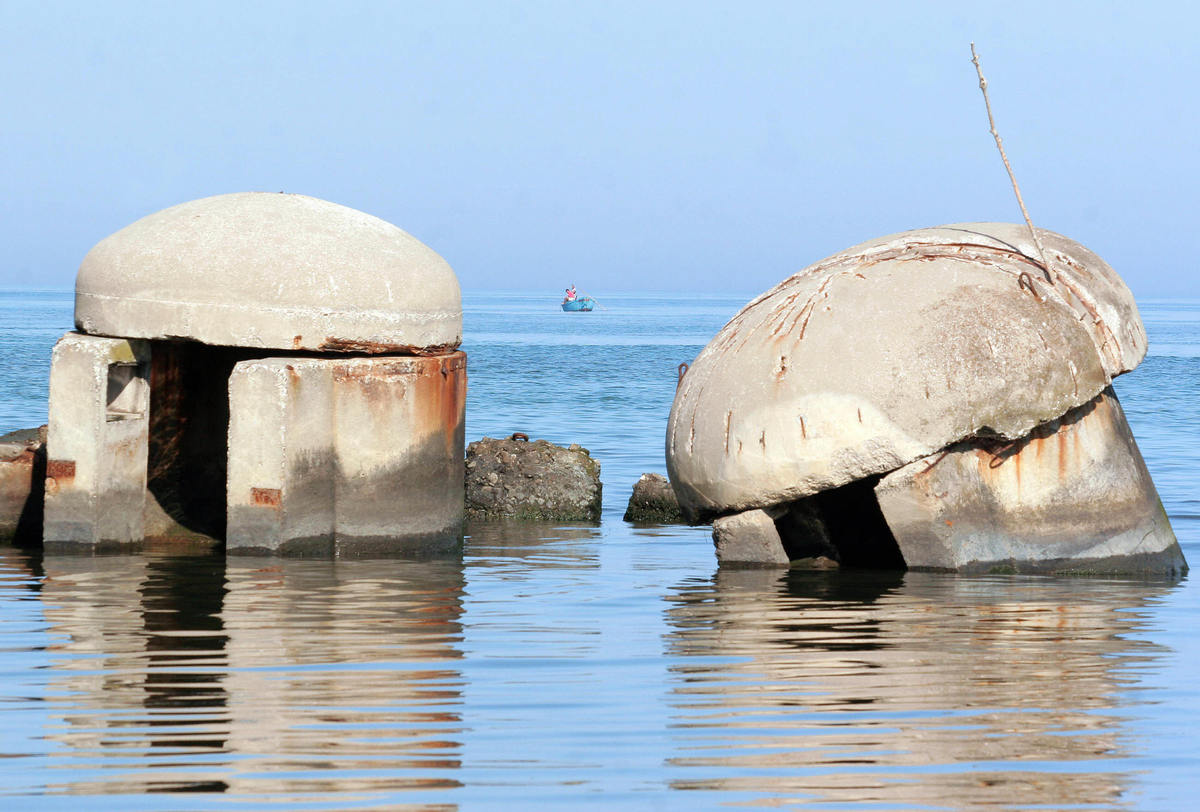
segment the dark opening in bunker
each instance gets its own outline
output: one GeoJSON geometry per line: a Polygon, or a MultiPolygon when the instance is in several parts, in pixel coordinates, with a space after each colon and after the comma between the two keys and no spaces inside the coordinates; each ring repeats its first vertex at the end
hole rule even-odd
{"type": "Polygon", "coordinates": [[[155,341],[152,347],[151,359],[147,486],[151,498],[147,500],[146,533],[147,538],[174,538],[224,541],[226,524],[227,439],[229,424],[228,382],[235,363],[264,355],[261,351],[242,348],[218,347],[183,341],[155,341]]]}
{"type": "Polygon", "coordinates": [[[786,554],[791,561],[823,557],[831,559],[843,567],[864,569],[905,570],[906,566],[898,545],[880,510],[874,489],[879,480],[877,476],[863,479],[793,502],[775,521],[786,554]]]}
{"type": "Polygon", "coordinates": [[[108,368],[106,398],[106,421],[111,422],[119,420],[144,417],[145,389],[147,385],[147,366],[134,361],[111,363],[108,368]]]}
{"type": "MultiPolygon", "coordinates": [[[[215,346],[184,340],[153,340],[148,371],[149,413],[144,538],[156,541],[218,543],[227,541],[230,406],[229,382],[235,366],[241,362],[269,358],[365,358],[365,353],[340,353],[336,356],[302,351],[215,346]]],[[[120,369],[109,374],[110,421],[136,389],[138,373],[120,369]]],[[[316,501],[331,498],[333,484],[308,473],[294,492],[300,501],[316,501]],[[317,489],[313,495],[306,497],[303,488],[317,489]]],[[[253,488],[251,494],[263,504],[279,505],[280,492],[272,488],[253,488]]]]}

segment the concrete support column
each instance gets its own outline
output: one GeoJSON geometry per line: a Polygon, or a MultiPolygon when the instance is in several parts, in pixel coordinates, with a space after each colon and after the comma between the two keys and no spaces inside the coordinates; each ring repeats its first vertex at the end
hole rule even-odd
{"type": "Polygon", "coordinates": [[[48,552],[87,552],[139,545],[143,537],[143,517],[146,485],[149,396],[148,373],[150,350],[147,342],[68,333],[55,345],[51,364],[43,544],[48,552]]]}
{"type": "Polygon", "coordinates": [[[332,420],[329,371],[314,359],[271,359],[237,362],[229,380],[230,417],[228,439],[226,544],[228,553],[271,554],[328,557],[334,553],[334,510],[332,420]]]}
{"type": "Polygon", "coordinates": [[[271,358],[237,363],[230,378],[227,550],[232,554],[312,555],[344,557],[367,554],[418,555],[457,551],[462,540],[464,415],[466,384],[466,354],[459,352],[430,357],[312,358],[271,358]]]}
{"type": "Polygon", "coordinates": [[[909,568],[977,572],[1179,575],[1187,570],[1184,558],[1111,386],[1093,400],[1040,427],[1021,440],[999,447],[966,442],[885,475],[875,489],[879,505],[909,568]]]}
{"type": "Polygon", "coordinates": [[[713,522],[713,538],[718,561],[723,565],[750,567],[788,567],[789,559],[775,524],[775,517],[765,510],[753,509],[717,519],[713,522]]]}

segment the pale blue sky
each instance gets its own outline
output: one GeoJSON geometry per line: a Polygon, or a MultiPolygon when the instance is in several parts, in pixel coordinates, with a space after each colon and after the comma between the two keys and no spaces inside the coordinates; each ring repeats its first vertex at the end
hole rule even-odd
{"type": "Polygon", "coordinates": [[[65,3],[0,1],[0,80],[4,102],[0,285],[69,287],[80,260],[94,242],[146,214],[189,199],[242,190],[302,192],[360,209],[400,225],[449,259],[465,288],[558,288],[572,280],[588,293],[656,288],[756,293],[812,261],[862,240],[905,229],[964,220],[1021,219],[990,136],[968,49],[973,39],[980,49],[1001,131],[1035,222],[1084,242],[1115,266],[1139,296],[1196,296],[1193,201],[1200,182],[1195,85],[1200,64],[1198,13],[1191,4],[1017,3],[582,3],[65,3]]]}

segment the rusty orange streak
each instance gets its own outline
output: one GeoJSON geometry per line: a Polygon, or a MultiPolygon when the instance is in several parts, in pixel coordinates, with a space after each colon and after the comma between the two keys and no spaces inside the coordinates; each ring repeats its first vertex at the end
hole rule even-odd
{"type": "Polygon", "coordinates": [[[253,505],[275,508],[281,507],[281,490],[276,488],[267,488],[251,487],[251,501],[253,505]]]}

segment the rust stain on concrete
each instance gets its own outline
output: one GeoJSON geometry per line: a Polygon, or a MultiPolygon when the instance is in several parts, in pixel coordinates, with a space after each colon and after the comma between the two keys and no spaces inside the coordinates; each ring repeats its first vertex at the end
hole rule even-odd
{"type": "Polygon", "coordinates": [[[414,416],[418,423],[414,427],[417,436],[440,435],[443,439],[448,454],[454,454],[456,439],[462,425],[467,386],[466,354],[458,350],[440,358],[420,359],[420,374],[416,377],[414,397],[420,411],[414,416]]]}
{"type": "Polygon", "coordinates": [[[384,354],[425,357],[443,355],[454,352],[458,348],[459,343],[424,346],[342,339],[334,337],[328,337],[316,348],[322,351],[357,353],[376,355],[384,354]]]}
{"type": "Polygon", "coordinates": [[[76,472],[76,463],[72,460],[49,460],[47,463],[47,477],[55,480],[66,479],[74,479],[76,472]]]}
{"type": "Polygon", "coordinates": [[[281,504],[281,490],[277,488],[267,488],[251,487],[251,501],[253,505],[275,508],[279,508],[281,504]]]}

